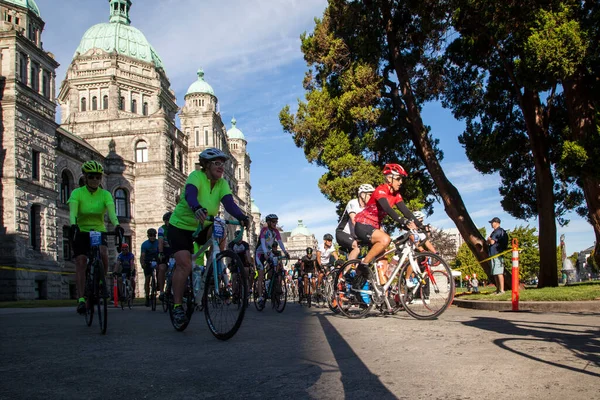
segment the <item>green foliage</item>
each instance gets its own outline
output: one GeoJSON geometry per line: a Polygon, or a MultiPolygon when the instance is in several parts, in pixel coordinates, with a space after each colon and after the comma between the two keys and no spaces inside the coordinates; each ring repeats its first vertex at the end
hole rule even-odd
{"type": "MultiPolygon", "coordinates": [[[[540,262],[540,258],[538,242],[537,229],[528,225],[526,226],[520,226],[516,227],[512,230],[507,231],[509,239],[509,249],[514,238],[518,239],[519,255],[519,275],[520,281],[526,281],[539,276],[540,262]]],[[[512,268],[512,253],[510,252],[504,256],[505,267],[512,268]]]]}
{"type": "Polygon", "coordinates": [[[590,255],[587,259],[586,262],[589,267],[595,273],[600,273],[600,266],[596,260],[595,255],[595,250],[593,250],[590,255]]]}
{"type": "Polygon", "coordinates": [[[463,243],[459,248],[456,258],[450,265],[452,269],[458,270],[462,273],[462,277],[472,276],[475,272],[480,280],[489,280],[484,270],[481,265],[471,251],[466,243],[463,243]]]}
{"type": "Polygon", "coordinates": [[[584,60],[588,47],[588,41],[586,33],[582,31],[579,21],[575,20],[575,7],[560,2],[556,11],[552,10],[540,9],[535,14],[530,36],[525,39],[524,50],[524,67],[528,69],[539,73],[549,81],[557,81],[565,79],[573,75],[584,60]]]}
{"type": "MultiPolygon", "coordinates": [[[[395,108],[391,93],[393,89],[388,82],[397,80],[389,64],[384,25],[381,19],[380,2],[368,3],[331,0],[321,19],[315,19],[315,31],[301,35],[301,48],[309,68],[304,80],[305,101],[298,101],[297,112],[293,114],[289,106],[282,108],[279,117],[284,131],[291,134],[296,145],[303,149],[307,160],[328,170],[319,180],[319,188],[330,201],[337,203],[338,214],[342,213],[347,202],[356,196],[356,190],[360,184],[369,183],[375,186],[383,182],[380,170],[385,163],[393,162],[402,164],[410,175],[404,182],[401,190],[409,208],[431,210],[436,192],[431,177],[426,171],[407,130],[406,116],[395,108]]],[[[414,29],[430,29],[417,25],[418,17],[398,12],[396,17],[405,19],[406,24],[412,21],[414,29]]],[[[435,154],[441,159],[442,155],[435,147],[438,142],[430,137],[435,154]]],[[[411,46],[420,47],[424,42],[414,42],[411,46]]],[[[393,225],[389,219],[384,224],[390,229],[393,225]]]]}

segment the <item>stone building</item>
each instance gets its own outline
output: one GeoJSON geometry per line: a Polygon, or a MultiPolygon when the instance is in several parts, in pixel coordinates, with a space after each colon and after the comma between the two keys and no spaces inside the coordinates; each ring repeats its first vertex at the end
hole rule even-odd
{"type": "Polygon", "coordinates": [[[304,224],[302,220],[298,220],[298,225],[289,232],[284,232],[282,235],[284,245],[289,253],[291,258],[291,262],[295,262],[297,259],[301,259],[306,253],[306,247],[312,247],[316,255],[318,243],[315,237],[304,224]]]}
{"type": "MultiPolygon", "coordinates": [[[[237,203],[247,215],[252,215],[250,173],[251,160],[246,150],[245,136],[233,124],[230,140],[218,110],[218,100],[201,70],[185,96],[185,104],[180,112],[181,130],[175,125],[175,117],[180,111],[161,58],[142,33],[130,24],[131,0],[109,0],[110,22],[96,24],[87,30],[75,52],[60,88],[54,88],[58,64],[53,55],[42,48],[41,39],[44,23],[34,0],[0,0],[0,94],[2,118],[1,171],[0,236],[0,299],[65,298],[74,294],[74,269],[66,236],[69,226],[69,211],[66,203],[72,190],[81,184],[81,163],[92,158],[106,167],[102,187],[112,193],[120,223],[137,257],[148,228],[156,228],[162,224],[162,214],[173,209],[181,194],[187,175],[195,168],[199,153],[207,147],[218,147],[232,156],[225,175],[237,203]],[[56,97],[61,108],[60,126],[56,122],[56,97]]],[[[114,247],[110,246],[110,259],[114,259],[114,247]]]]}

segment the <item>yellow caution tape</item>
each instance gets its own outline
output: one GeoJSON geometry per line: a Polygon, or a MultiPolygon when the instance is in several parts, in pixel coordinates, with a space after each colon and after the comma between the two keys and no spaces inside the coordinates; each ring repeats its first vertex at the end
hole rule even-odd
{"type": "Polygon", "coordinates": [[[0,266],[0,269],[9,270],[21,271],[32,272],[46,273],[55,274],[62,274],[60,275],[69,274],[76,274],[73,272],[61,272],[57,271],[41,270],[24,268],[20,268],[7,266],[0,266]]]}
{"type": "MultiPolygon", "coordinates": [[[[513,251],[512,248],[503,252],[487,258],[481,261],[478,261],[479,264],[481,264],[494,258],[496,258],[505,254],[509,253],[513,251]]],[[[474,266],[472,265],[466,265],[453,269],[456,270],[460,270],[467,267],[474,266]]],[[[524,249],[519,249],[517,250],[521,251],[524,249]]]]}

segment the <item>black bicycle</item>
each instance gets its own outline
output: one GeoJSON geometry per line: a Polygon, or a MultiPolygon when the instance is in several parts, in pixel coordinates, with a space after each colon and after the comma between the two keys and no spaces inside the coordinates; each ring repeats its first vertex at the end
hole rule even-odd
{"type": "Polygon", "coordinates": [[[279,314],[283,312],[287,303],[287,287],[284,268],[278,268],[279,260],[287,260],[287,258],[280,256],[274,256],[265,262],[265,277],[263,281],[263,291],[262,296],[264,300],[263,302],[259,302],[258,280],[255,280],[254,289],[254,304],[258,311],[262,311],[265,307],[267,298],[271,300],[272,308],[276,310],[279,314]]]}
{"type": "MultiPolygon", "coordinates": [[[[107,320],[109,293],[108,289],[106,285],[104,267],[100,251],[102,232],[94,231],[90,231],[90,249],[86,271],[85,295],[86,299],[86,306],[85,321],[88,326],[92,326],[94,315],[94,306],[96,306],[101,333],[106,335],[107,327],[107,320]]],[[[122,236],[117,236],[117,248],[120,248],[122,243],[122,236]]],[[[107,235],[116,235],[113,233],[107,233],[107,235]]]]}

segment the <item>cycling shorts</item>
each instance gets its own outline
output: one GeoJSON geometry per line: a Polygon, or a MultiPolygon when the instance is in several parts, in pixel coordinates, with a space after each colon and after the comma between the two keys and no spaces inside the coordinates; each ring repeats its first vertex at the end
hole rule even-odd
{"type": "MultiPolygon", "coordinates": [[[[73,249],[75,257],[82,255],[88,255],[90,251],[90,236],[89,232],[78,232],[74,242],[73,243],[73,249]]],[[[108,246],[107,236],[106,232],[101,232],[101,242],[103,246],[108,246]]]]}
{"type": "Polygon", "coordinates": [[[373,232],[378,228],[376,228],[370,225],[360,223],[356,223],[355,226],[355,233],[357,237],[358,241],[366,244],[370,244],[372,236],[373,232]]]}
{"type": "MultiPolygon", "coordinates": [[[[144,275],[147,277],[151,275],[152,275],[152,271],[153,269],[150,264],[150,261],[143,266],[144,275]]],[[[158,263],[157,261],[157,265],[158,267],[158,263]]]]}
{"type": "MultiPolygon", "coordinates": [[[[193,237],[194,231],[190,231],[178,228],[174,226],[169,226],[169,242],[171,253],[173,255],[180,251],[187,251],[193,254],[194,248],[194,241],[193,237]]],[[[211,226],[205,227],[199,234],[196,240],[196,242],[202,245],[206,243],[208,239],[208,231],[212,225],[211,226]]]]}
{"type": "Polygon", "coordinates": [[[349,252],[352,250],[352,245],[355,240],[349,233],[345,232],[342,230],[336,230],[336,240],[337,242],[344,251],[349,252]]]}
{"type": "Polygon", "coordinates": [[[121,274],[126,274],[127,279],[128,278],[131,278],[133,276],[131,267],[126,269],[124,267],[121,271],[121,274]]]}

